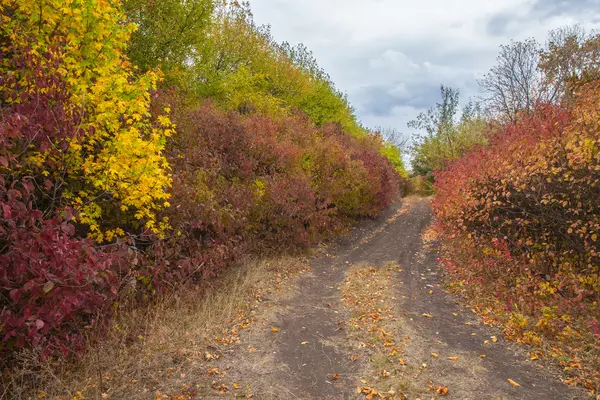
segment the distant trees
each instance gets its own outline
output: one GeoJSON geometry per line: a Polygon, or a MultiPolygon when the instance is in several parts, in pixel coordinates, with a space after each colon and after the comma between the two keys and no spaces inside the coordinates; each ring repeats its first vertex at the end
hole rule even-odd
{"type": "Polygon", "coordinates": [[[412,149],[413,154],[412,165],[413,174],[426,176],[429,181],[433,183],[433,171],[444,167],[447,162],[457,158],[477,144],[482,144],[486,142],[484,131],[485,123],[479,106],[470,102],[464,107],[460,116],[458,116],[459,108],[459,90],[441,85],[440,89],[441,95],[441,101],[425,112],[420,113],[415,120],[409,122],[408,126],[421,132],[415,136],[412,149]]]}
{"type": "Polygon", "coordinates": [[[553,90],[553,98],[563,100],[571,98],[576,85],[598,79],[600,75],[600,35],[594,32],[587,34],[585,29],[578,25],[564,27],[554,30],[549,33],[546,46],[540,57],[538,67],[544,75],[546,84],[553,90]]]}
{"type": "Polygon", "coordinates": [[[190,0],[186,1],[174,0],[149,1],[144,0],[124,0],[123,9],[127,17],[127,21],[136,25],[137,29],[132,33],[127,49],[127,56],[143,71],[151,70],[160,66],[167,76],[174,77],[181,74],[182,70],[190,67],[186,63],[206,38],[207,29],[211,22],[211,17],[214,10],[214,0],[190,0]],[[174,70],[180,70],[176,74],[174,70]]]}
{"type": "Polygon", "coordinates": [[[582,86],[600,77],[600,35],[595,32],[587,33],[579,24],[560,28],[549,32],[546,44],[542,45],[532,38],[501,46],[496,65],[478,82],[483,95],[480,103],[468,103],[459,118],[459,90],[441,86],[441,101],[428,110],[419,114],[415,120],[409,122],[408,126],[419,132],[413,140],[412,153],[412,174],[424,176],[433,183],[433,171],[444,169],[448,162],[460,157],[476,145],[487,143],[486,131],[489,123],[516,123],[529,116],[543,104],[568,106],[582,86]]]}
{"type": "Polygon", "coordinates": [[[512,122],[516,122],[522,112],[528,114],[538,105],[543,103],[557,104],[568,99],[572,94],[574,82],[588,81],[596,78],[600,70],[600,36],[593,32],[589,34],[579,25],[564,27],[551,31],[548,36],[547,42],[544,47],[532,38],[521,41],[514,41],[507,45],[502,45],[497,59],[497,63],[479,82],[483,97],[483,101],[490,113],[512,122]]]}
{"type": "Polygon", "coordinates": [[[546,82],[543,74],[538,68],[539,59],[541,50],[540,45],[533,39],[528,39],[522,42],[518,41],[501,46],[496,65],[478,82],[484,94],[487,107],[493,113],[501,115],[514,122],[521,111],[529,112],[540,102],[552,100],[552,92],[546,91],[546,82]]]}

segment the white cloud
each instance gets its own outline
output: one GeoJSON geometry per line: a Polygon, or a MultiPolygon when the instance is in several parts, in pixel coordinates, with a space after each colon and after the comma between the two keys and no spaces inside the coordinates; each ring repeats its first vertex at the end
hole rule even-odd
{"type": "Polygon", "coordinates": [[[388,126],[407,132],[406,123],[437,100],[440,84],[461,88],[463,100],[477,93],[476,79],[482,76],[494,63],[499,45],[509,42],[511,38],[520,39],[532,36],[543,42],[548,30],[567,24],[578,22],[589,28],[600,28],[600,8],[593,5],[599,0],[510,0],[496,1],[462,0],[251,0],[251,6],[258,23],[271,25],[275,39],[296,44],[302,42],[313,51],[319,63],[330,75],[338,88],[348,93],[350,101],[357,109],[359,118],[368,126],[388,126]]]}

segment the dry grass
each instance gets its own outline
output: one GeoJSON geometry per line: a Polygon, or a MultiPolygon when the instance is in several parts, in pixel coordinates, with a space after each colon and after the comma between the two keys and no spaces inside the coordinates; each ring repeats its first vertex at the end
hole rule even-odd
{"type": "Polygon", "coordinates": [[[291,257],[272,261],[249,261],[227,271],[208,288],[188,287],[182,288],[168,297],[142,308],[125,307],[102,336],[90,339],[91,346],[81,359],[73,361],[55,360],[40,362],[37,354],[33,351],[21,353],[21,368],[2,374],[0,399],[138,399],[161,398],[186,399],[213,390],[211,376],[206,373],[211,361],[220,357],[225,347],[239,342],[239,331],[248,327],[254,320],[254,309],[260,304],[262,296],[276,289],[284,278],[297,273],[305,264],[291,257]]]}

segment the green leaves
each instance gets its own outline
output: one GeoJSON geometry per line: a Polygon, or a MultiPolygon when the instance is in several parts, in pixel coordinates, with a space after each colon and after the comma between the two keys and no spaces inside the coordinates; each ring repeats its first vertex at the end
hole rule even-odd
{"type": "Polygon", "coordinates": [[[433,183],[433,171],[444,169],[449,162],[458,158],[476,146],[487,143],[486,132],[486,123],[480,114],[478,106],[470,103],[464,108],[461,118],[457,118],[459,95],[459,90],[441,86],[442,102],[425,112],[419,114],[415,120],[409,122],[408,126],[418,130],[422,133],[415,135],[415,142],[412,149],[413,155],[412,165],[414,174],[424,176],[433,183]]]}

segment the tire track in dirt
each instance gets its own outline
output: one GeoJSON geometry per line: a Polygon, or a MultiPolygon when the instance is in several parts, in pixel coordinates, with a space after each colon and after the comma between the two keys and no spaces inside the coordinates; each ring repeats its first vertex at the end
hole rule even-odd
{"type": "Polygon", "coordinates": [[[524,348],[504,342],[498,331],[486,326],[468,309],[457,304],[457,299],[443,291],[442,274],[435,261],[437,254],[424,248],[421,236],[431,219],[428,199],[411,197],[374,220],[365,221],[329,252],[316,257],[310,262],[311,272],[300,276],[281,299],[273,298],[265,309],[255,316],[257,322],[241,336],[242,346],[222,362],[221,368],[228,371],[229,379],[247,386],[256,399],[357,399],[366,398],[356,390],[369,374],[368,353],[349,338],[347,330],[348,310],[342,301],[342,290],[349,271],[357,266],[380,268],[391,263],[400,267],[386,280],[393,297],[388,300],[397,315],[394,319],[395,336],[404,338],[402,351],[407,364],[395,368],[391,371],[402,384],[389,398],[429,399],[437,396],[431,385],[442,385],[450,388],[444,399],[577,399],[585,397],[560,382],[556,374],[548,369],[530,361],[524,348]],[[509,377],[522,385],[516,388],[507,382],[509,377]],[[359,361],[353,360],[354,354],[362,354],[359,361]],[[447,357],[459,357],[451,361],[447,357]],[[501,338],[493,342],[492,337],[501,338]]]}

